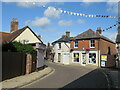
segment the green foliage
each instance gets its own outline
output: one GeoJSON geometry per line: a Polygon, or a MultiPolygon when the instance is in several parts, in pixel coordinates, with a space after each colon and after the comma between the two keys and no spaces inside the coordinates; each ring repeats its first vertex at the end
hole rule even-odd
{"type": "Polygon", "coordinates": [[[34,53],[35,51],[31,45],[23,44],[19,42],[10,42],[12,43],[4,44],[2,47],[2,51],[8,51],[19,52],[30,53],[34,53]]]}

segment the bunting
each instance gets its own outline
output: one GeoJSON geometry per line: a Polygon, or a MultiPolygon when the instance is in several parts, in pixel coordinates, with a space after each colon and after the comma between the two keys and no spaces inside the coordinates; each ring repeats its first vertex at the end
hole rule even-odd
{"type": "MultiPolygon", "coordinates": [[[[111,16],[111,15],[91,15],[91,14],[76,13],[76,12],[66,11],[66,10],[62,10],[61,8],[58,8],[58,9],[61,13],[64,13],[64,14],[74,15],[74,16],[83,16],[84,17],[120,18],[120,16],[111,16]]],[[[50,9],[50,7],[47,8],[50,9]]],[[[45,6],[44,6],[45,7],[45,6]]],[[[57,9],[56,10],[57,10],[57,9]]]]}
{"type": "Polygon", "coordinates": [[[111,29],[119,24],[120,24],[120,22],[117,21],[117,23],[113,25],[108,27],[108,28],[101,30],[104,31],[111,29]]]}

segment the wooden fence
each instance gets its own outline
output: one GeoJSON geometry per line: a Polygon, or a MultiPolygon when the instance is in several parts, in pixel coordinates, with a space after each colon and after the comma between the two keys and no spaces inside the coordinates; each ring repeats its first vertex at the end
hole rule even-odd
{"type": "Polygon", "coordinates": [[[36,70],[36,53],[31,55],[31,59],[30,60],[28,54],[16,52],[2,52],[2,80],[10,79],[11,78],[22,75],[26,74],[26,70],[27,71],[30,73],[36,70]],[[28,65],[30,66],[27,66],[28,65]]]}

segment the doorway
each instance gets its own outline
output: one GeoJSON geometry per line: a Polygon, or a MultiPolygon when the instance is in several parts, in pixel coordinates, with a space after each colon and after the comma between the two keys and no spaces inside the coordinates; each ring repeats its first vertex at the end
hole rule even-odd
{"type": "Polygon", "coordinates": [[[81,63],[82,65],[86,65],[86,53],[82,53],[82,59],[81,63]]]}
{"type": "Polygon", "coordinates": [[[58,53],[58,62],[62,61],[61,60],[61,53],[58,53]]]}

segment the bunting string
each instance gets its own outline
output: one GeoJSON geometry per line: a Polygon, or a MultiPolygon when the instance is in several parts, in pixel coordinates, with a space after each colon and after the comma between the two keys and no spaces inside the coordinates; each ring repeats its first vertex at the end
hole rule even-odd
{"type": "MultiPolygon", "coordinates": [[[[86,14],[73,12],[69,11],[63,10],[60,8],[57,9],[62,13],[72,15],[77,16],[90,17],[96,17],[109,18],[120,18],[120,16],[116,16],[106,15],[96,15],[86,14]]],[[[51,7],[48,7],[48,9],[51,9],[51,7]]],[[[45,7],[44,5],[43,7],[45,7]]],[[[55,10],[57,10],[56,8],[55,10]]]]}
{"type": "MultiPolygon", "coordinates": [[[[89,14],[77,13],[69,11],[63,10],[60,8],[58,8],[59,12],[66,14],[78,16],[89,17],[96,17],[109,18],[116,18],[120,19],[120,16],[116,16],[106,15],[93,15],[89,14]]],[[[120,25],[120,22],[117,21],[117,23],[113,25],[108,27],[108,28],[102,30],[103,32],[112,28],[118,25],[120,25]]],[[[51,9],[51,7],[47,7],[49,9],[51,9]]],[[[53,10],[58,10],[56,8],[53,10]]],[[[42,6],[45,8],[46,6],[42,6]]]]}
{"type": "Polygon", "coordinates": [[[111,29],[116,26],[120,24],[120,22],[117,21],[117,23],[113,25],[108,27],[108,28],[101,30],[104,31],[111,29]]]}

